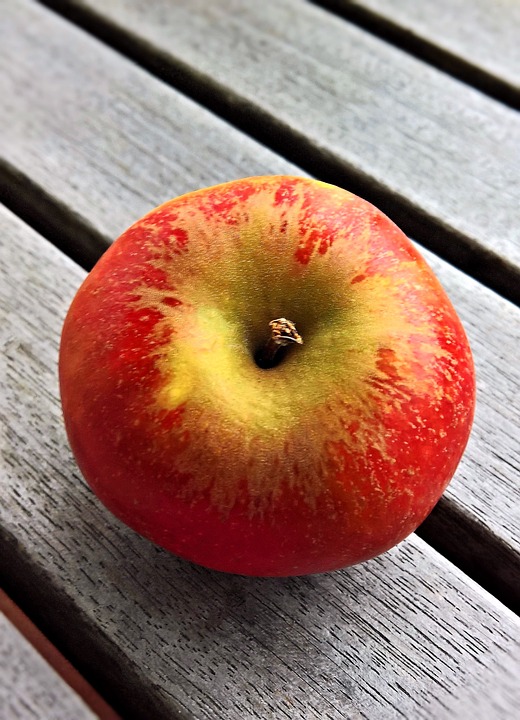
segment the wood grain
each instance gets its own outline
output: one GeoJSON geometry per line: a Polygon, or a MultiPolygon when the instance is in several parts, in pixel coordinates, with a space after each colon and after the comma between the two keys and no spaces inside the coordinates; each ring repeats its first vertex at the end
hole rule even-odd
{"type": "Polygon", "coordinates": [[[171,88],[133,65],[36,3],[23,0],[3,4],[0,28],[0,92],[4,100],[0,106],[0,187],[5,201],[64,245],[66,251],[91,264],[116,236],[137,218],[161,202],[188,191],[245,175],[297,172],[292,166],[171,88]],[[77,256],[78,244],[83,246],[83,255],[77,256]],[[63,231],[56,234],[56,224],[63,231]]]}
{"type": "Polygon", "coordinates": [[[75,0],[64,2],[52,3],[164,77],[183,88],[312,173],[358,192],[388,212],[409,234],[520,304],[520,247],[517,234],[520,148],[520,119],[518,113],[322,9],[301,0],[267,0],[259,4],[241,0],[176,0],[159,0],[149,6],[137,0],[75,0]]]}
{"type": "Polygon", "coordinates": [[[520,309],[423,249],[423,253],[441,281],[464,324],[474,356],[477,378],[477,404],[473,429],[468,446],[453,481],[440,504],[422,529],[422,535],[472,575],[483,582],[520,614],[520,453],[520,403],[520,366],[517,359],[520,342],[520,309]]]}
{"type": "MultiPolygon", "coordinates": [[[[75,253],[80,245],[91,258],[97,258],[101,248],[152,206],[186,190],[236,177],[266,172],[301,172],[58,17],[39,6],[21,3],[4,16],[3,27],[10,29],[0,46],[6,53],[0,80],[10,113],[0,137],[3,152],[45,195],[37,195],[62,244],[75,253]]],[[[454,269],[428,255],[466,324],[476,356],[479,384],[479,400],[475,427],[470,448],[446,497],[453,504],[441,506],[434,519],[447,529],[460,528],[465,534],[464,542],[452,544],[453,559],[474,573],[507,602],[517,608],[520,601],[519,564],[520,560],[518,462],[520,453],[517,429],[520,423],[518,404],[520,377],[516,359],[519,331],[519,310],[454,269]]],[[[36,195],[21,182],[13,187],[18,197],[33,202],[36,195]]],[[[432,543],[450,535],[436,530],[427,536],[432,543]]]]}
{"type": "Polygon", "coordinates": [[[96,716],[80,698],[39,654],[2,612],[0,612],[0,717],[6,720],[40,720],[47,718],[54,720],[95,720],[96,716]]]}
{"type": "MultiPolygon", "coordinates": [[[[57,649],[22,611],[4,591],[0,589],[0,611],[8,622],[24,637],[32,648],[28,651],[22,648],[19,652],[26,656],[36,653],[38,658],[37,662],[39,668],[42,662],[49,665],[52,669],[64,682],[66,686],[64,691],[54,693],[57,699],[63,694],[66,700],[72,689],[73,695],[77,695],[95,716],[99,720],[122,720],[76,669],[57,649]]],[[[13,705],[17,703],[24,704],[24,682],[21,676],[19,685],[5,678],[14,672],[10,670],[5,673],[1,673],[0,682],[5,681],[7,699],[5,703],[13,705]]],[[[57,717],[61,711],[59,701],[54,715],[40,708],[40,712],[35,716],[44,719],[57,717]]],[[[12,659],[9,652],[0,650],[0,666],[4,663],[11,663],[12,659]]],[[[10,720],[16,716],[9,712],[4,713],[0,699],[0,718],[10,720]]],[[[69,710],[65,716],[69,720],[73,717],[69,710]]],[[[53,687],[52,672],[48,684],[53,687]]],[[[9,631],[8,636],[14,641],[13,633],[9,631]]],[[[43,677],[44,673],[38,673],[43,677]]],[[[69,707],[66,701],[65,707],[69,707]]],[[[49,675],[46,670],[45,676],[49,675]]],[[[28,670],[30,675],[30,666],[28,670]]]]}
{"type": "Polygon", "coordinates": [[[518,42],[520,27],[520,7],[518,3],[507,0],[493,0],[492,4],[487,0],[439,0],[435,3],[421,2],[414,0],[317,0],[317,4],[324,6],[427,60],[469,82],[516,108],[520,108],[520,46],[518,42]]]}
{"type": "Polygon", "coordinates": [[[171,557],[120,524],[103,509],[78,475],[63,432],[55,370],[62,317],[85,273],[8,211],[0,211],[0,306],[1,380],[0,425],[3,429],[0,474],[3,501],[0,507],[0,578],[14,588],[80,669],[91,676],[125,718],[304,718],[308,719],[371,718],[511,718],[520,701],[520,620],[415,536],[378,559],[348,570],[327,575],[287,579],[253,579],[211,572],[171,557]]]}

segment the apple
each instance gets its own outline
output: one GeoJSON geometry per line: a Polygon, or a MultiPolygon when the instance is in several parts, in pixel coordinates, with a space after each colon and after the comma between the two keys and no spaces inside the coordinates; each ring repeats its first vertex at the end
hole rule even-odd
{"type": "Polygon", "coordinates": [[[286,176],[245,178],[187,194],[159,206],[129,228],[101,258],[77,292],[64,323],[59,362],[62,405],[67,433],[80,470],[96,495],[121,521],[170,552],[209,568],[246,575],[287,576],[329,571],[367,560],[398,544],[426,518],[451,479],[469,438],[475,403],[475,377],[471,353],[464,330],[445,292],[423,258],[397,226],[370,203],[342,189],[310,179],[286,176]]]}

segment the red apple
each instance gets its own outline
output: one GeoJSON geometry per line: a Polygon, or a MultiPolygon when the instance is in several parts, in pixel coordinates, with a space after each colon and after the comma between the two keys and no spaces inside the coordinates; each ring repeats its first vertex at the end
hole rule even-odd
{"type": "Polygon", "coordinates": [[[60,355],[61,394],[67,433],[81,471],[98,497],[123,522],[169,551],[207,567],[240,574],[280,576],[323,572],[367,560],[395,545],[413,531],[430,512],[453,475],[468,440],[474,410],[475,382],[471,353],[460,320],[430,268],[403,233],[374,206],[343,189],[305,178],[275,176],[243,179],[185,195],[159,206],[127,230],[100,259],[77,293],[64,324],[60,355]],[[290,333],[303,344],[282,338],[290,333]]]}

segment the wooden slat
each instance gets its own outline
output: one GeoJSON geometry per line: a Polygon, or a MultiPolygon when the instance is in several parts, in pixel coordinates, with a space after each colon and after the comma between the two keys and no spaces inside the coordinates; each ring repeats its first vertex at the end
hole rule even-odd
{"type": "Polygon", "coordinates": [[[275,147],[316,175],[347,186],[375,202],[390,214],[407,232],[520,304],[520,246],[517,235],[520,149],[520,119],[518,113],[322,9],[301,0],[269,0],[259,3],[242,0],[175,0],[160,0],[147,6],[138,0],[74,0],[51,2],[168,79],[181,86],[275,147]]]}
{"type": "MultiPolygon", "coordinates": [[[[150,207],[178,193],[231,178],[265,172],[301,172],[291,166],[48,11],[36,5],[19,3],[3,17],[3,27],[11,28],[0,45],[8,54],[0,78],[4,98],[10,98],[0,109],[4,129],[0,141],[11,162],[47,193],[42,205],[52,223],[55,219],[55,207],[69,220],[65,231],[58,221],[57,233],[69,237],[72,250],[93,233],[107,243],[150,207]]],[[[516,429],[520,423],[518,402],[520,379],[516,354],[519,332],[519,311],[462,274],[429,256],[468,328],[478,365],[479,397],[475,427],[467,456],[434,519],[438,524],[428,538],[438,543],[456,530],[464,533],[464,542],[452,543],[453,559],[469,569],[512,606],[520,603],[518,572],[520,553],[519,487],[517,482],[519,449],[516,429]]],[[[18,197],[35,197],[22,186],[17,188],[18,197]]]]}
{"type": "Polygon", "coordinates": [[[67,250],[74,252],[79,241],[83,243],[87,259],[91,261],[136,218],[161,202],[182,193],[220,181],[249,175],[295,171],[294,167],[240,133],[228,132],[229,126],[170,88],[116,55],[36,3],[17,0],[3,4],[0,26],[0,124],[0,188],[10,204],[48,228],[57,222],[69,238],[67,250]],[[78,237],[79,225],[87,227],[78,237]]]}
{"type": "MultiPolygon", "coordinates": [[[[53,694],[59,697],[61,693],[65,698],[65,706],[70,711],[64,716],[69,720],[73,717],[79,720],[84,715],[71,715],[68,697],[72,689],[73,696],[77,695],[99,720],[122,720],[77,670],[59,651],[10,597],[0,588],[0,612],[6,620],[30,644],[30,649],[26,650],[25,642],[16,652],[25,658],[24,663],[30,675],[30,656],[36,653],[37,678],[49,678],[44,685],[54,689],[62,688],[61,684],[56,684],[53,679],[54,672],[65,682],[65,689],[53,694]],[[53,673],[44,672],[42,663],[51,666],[53,673]]],[[[4,682],[7,699],[4,701],[0,700],[0,717],[9,720],[18,717],[11,712],[5,712],[2,703],[14,706],[15,702],[24,707],[27,706],[25,688],[32,680],[24,681],[23,675],[24,670],[17,674],[17,683],[13,681],[11,669],[0,674],[0,683],[4,682]]],[[[60,708],[59,704],[54,713],[44,712],[43,708],[34,716],[45,720],[58,720],[60,708]]],[[[4,663],[14,663],[11,654],[4,645],[0,652],[0,667],[5,667],[4,663]]],[[[18,644],[11,629],[7,634],[10,639],[18,644]]],[[[43,691],[45,698],[49,700],[49,692],[43,691]]]]}
{"type": "Polygon", "coordinates": [[[520,620],[414,535],[382,557],[346,571],[313,577],[284,579],[253,579],[207,571],[168,555],[117,522],[97,502],[78,475],[65,438],[58,399],[56,367],[60,327],[69,302],[85,273],[8,211],[0,211],[0,339],[2,350],[0,421],[5,431],[0,472],[4,498],[0,507],[0,572],[59,640],[81,670],[82,664],[126,718],[283,718],[294,719],[386,718],[511,718],[520,701],[520,620]]]}
{"type": "Polygon", "coordinates": [[[520,108],[520,5],[510,0],[446,0],[438,0],[434,3],[414,0],[315,0],[320,4],[372,30],[465,79],[515,107],[520,108]]]}
{"type": "Polygon", "coordinates": [[[448,556],[502,597],[512,607],[520,613],[520,462],[520,403],[520,365],[517,360],[520,343],[520,309],[423,249],[423,253],[446,289],[465,326],[474,355],[477,378],[477,405],[473,430],[468,446],[453,481],[438,507],[421,530],[421,534],[448,556]]]}
{"type": "Polygon", "coordinates": [[[81,699],[44,660],[4,614],[0,611],[0,717],[6,720],[41,720],[48,717],[54,720],[95,720],[96,716],[81,699]]]}

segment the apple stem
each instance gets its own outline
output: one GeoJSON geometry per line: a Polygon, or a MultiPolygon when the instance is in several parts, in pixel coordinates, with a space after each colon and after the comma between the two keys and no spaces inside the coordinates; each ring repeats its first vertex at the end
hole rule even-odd
{"type": "Polygon", "coordinates": [[[295,344],[302,345],[303,341],[293,322],[284,318],[280,318],[270,321],[269,325],[271,332],[269,339],[263,348],[261,348],[256,357],[256,361],[260,368],[266,369],[274,367],[277,363],[277,356],[281,348],[295,344]]]}

